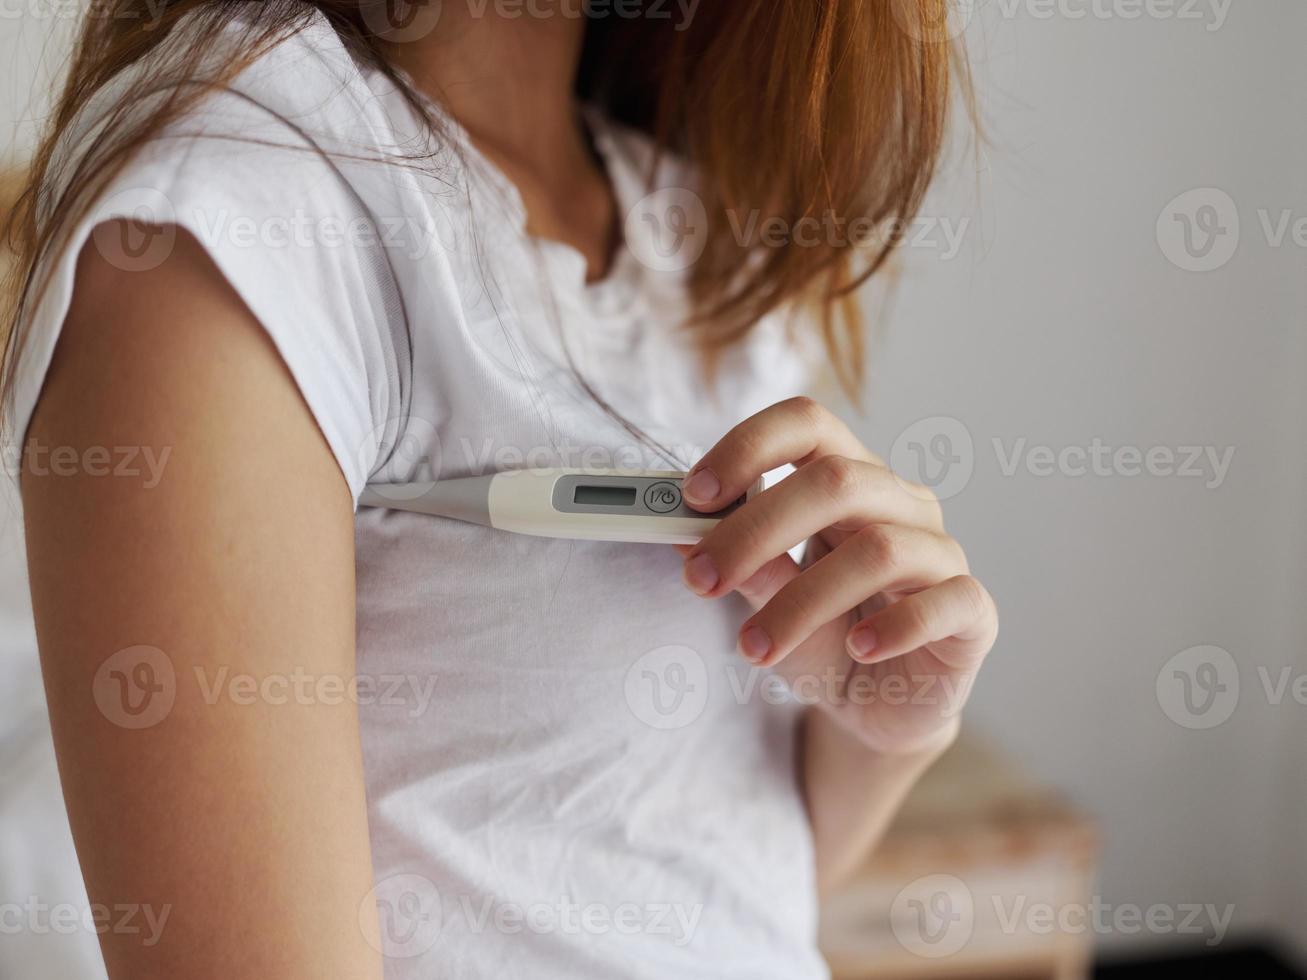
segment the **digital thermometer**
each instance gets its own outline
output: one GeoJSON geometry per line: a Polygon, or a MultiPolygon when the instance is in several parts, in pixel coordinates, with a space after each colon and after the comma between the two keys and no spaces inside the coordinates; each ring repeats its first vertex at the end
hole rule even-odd
{"type": "Polygon", "coordinates": [[[693,544],[763,487],[761,481],[744,497],[714,514],[690,510],[681,497],[685,472],[548,469],[504,471],[484,476],[411,484],[371,485],[360,495],[359,506],[397,510],[449,518],[529,535],[557,538],[638,543],[693,544]]]}

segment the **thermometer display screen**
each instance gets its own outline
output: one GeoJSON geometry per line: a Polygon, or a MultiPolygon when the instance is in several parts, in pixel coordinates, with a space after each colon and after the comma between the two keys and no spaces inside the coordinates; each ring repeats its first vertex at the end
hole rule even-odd
{"type": "Polygon", "coordinates": [[[573,503],[588,506],[616,506],[629,507],[635,504],[637,497],[637,492],[634,487],[626,486],[617,486],[579,485],[575,488],[573,503]]]}

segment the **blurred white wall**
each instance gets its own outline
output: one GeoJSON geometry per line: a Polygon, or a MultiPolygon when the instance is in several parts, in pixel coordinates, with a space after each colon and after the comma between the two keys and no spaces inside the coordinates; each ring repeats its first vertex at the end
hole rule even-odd
{"type": "MultiPolygon", "coordinates": [[[[907,249],[905,285],[875,359],[874,394],[864,430],[874,446],[910,463],[909,441],[958,458],[946,482],[948,518],[1000,602],[1004,630],[974,703],[974,715],[1040,775],[1067,788],[1102,820],[1106,847],[1100,893],[1110,904],[1234,903],[1233,932],[1274,928],[1300,933],[1304,869],[1299,833],[1307,807],[1302,761],[1307,705],[1268,699],[1257,671],[1307,673],[1303,499],[1307,410],[1301,377],[1307,362],[1307,239],[1275,241],[1262,227],[1306,220],[1303,41],[1307,8],[1294,0],[1235,0],[1224,20],[1210,3],[1151,5],[1178,16],[1149,17],[1144,4],[985,0],[969,28],[992,142],[978,185],[967,160],[952,167],[928,213],[972,223],[964,250],[950,261],[942,248],[907,249]],[[1111,447],[1206,447],[1235,453],[1225,479],[1130,474],[1129,457],[1109,476],[1075,475],[1077,459],[1047,476],[1039,453],[1014,457],[1017,447],[1092,448],[1096,439],[1111,447]],[[1207,715],[1186,718],[1177,668],[1231,687],[1230,665],[1173,664],[1158,678],[1170,657],[1198,644],[1228,650],[1242,687],[1228,721],[1200,731],[1177,722],[1210,724],[1231,706],[1219,700],[1207,715]],[[1220,268],[1195,273],[1176,265],[1219,263],[1236,241],[1229,201],[1206,191],[1179,203],[1195,224],[1190,256],[1170,201],[1195,188],[1217,188],[1232,199],[1239,221],[1237,249],[1220,268]],[[1202,256],[1208,229],[1217,230],[1212,251],[1202,256]]],[[[1105,935],[1105,945],[1168,937],[1105,935]]]]}
{"type": "MultiPolygon", "coordinates": [[[[1297,838],[1307,812],[1302,755],[1307,705],[1270,703],[1257,670],[1307,672],[1303,498],[1307,407],[1300,376],[1307,363],[1307,242],[1268,240],[1284,215],[1307,220],[1307,138],[1303,134],[1307,9],[1297,0],[1154,0],[983,0],[968,27],[991,143],[980,173],[959,153],[928,210],[923,244],[906,249],[904,283],[876,353],[869,412],[859,424],[873,446],[902,462],[958,457],[944,482],[949,520],[1003,608],[1003,634],[976,698],[973,715],[1040,776],[1064,787],[1102,820],[1106,846],[1100,894],[1110,904],[1234,903],[1233,933],[1302,933],[1296,910],[1307,900],[1307,860],[1297,838]],[[1207,461],[1200,476],[1127,475],[1129,459],[1106,474],[1040,473],[1039,447],[1093,449],[1096,441],[1110,448],[1202,447],[1235,454],[1222,480],[1207,461]],[[1172,665],[1157,683],[1170,657],[1197,644],[1222,646],[1236,661],[1240,695],[1227,720],[1208,729],[1188,728],[1172,665]],[[1230,195],[1239,219],[1238,248],[1218,270],[1187,272],[1175,262],[1218,262],[1235,234],[1225,198],[1208,194],[1186,202],[1197,251],[1220,228],[1206,257],[1183,254],[1183,223],[1165,209],[1179,194],[1210,187],[1230,195]],[[966,220],[960,250],[953,257],[945,238],[966,220]]],[[[0,135],[42,111],[30,105],[36,57],[59,20],[0,19],[0,135]]],[[[4,690],[17,697],[35,681],[23,595],[6,570],[3,618],[4,690]]],[[[1166,936],[1107,934],[1104,945],[1167,940],[1166,936]]],[[[7,537],[0,556],[13,567],[17,544],[7,537]]],[[[31,139],[21,127],[11,147],[31,139]]]]}
{"type": "Polygon", "coordinates": [[[0,4],[0,167],[24,159],[36,140],[42,120],[49,111],[55,84],[66,65],[72,36],[77,24],[76,12],[84,6],[83,0],[3,0],[0,4]]]}

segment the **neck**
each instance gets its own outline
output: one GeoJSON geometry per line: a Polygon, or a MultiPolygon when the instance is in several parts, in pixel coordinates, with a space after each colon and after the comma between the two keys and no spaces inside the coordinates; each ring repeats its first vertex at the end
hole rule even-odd
{"type": "Polygon", "coordinates": [[[421,88],[447,108],[486,153],[510,161],[527,161],[542,174],[563,177],[588,157],[588,151],[576,114],[574,89],[585,29],[585,18],[559,13],[546,17],[496,15],[493,4],[478,4],[468,0],[444,0],[435,28],[419,40],[389,43],[389,54],[421,88]]]}

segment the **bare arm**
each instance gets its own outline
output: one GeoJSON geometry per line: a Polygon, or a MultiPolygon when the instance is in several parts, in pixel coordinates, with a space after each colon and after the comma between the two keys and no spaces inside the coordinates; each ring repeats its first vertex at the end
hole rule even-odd
{"type": "Polygon", "coordinates": [[[31,579],[43,670],[65,798],[91,903],[149,905],[161,929],[100,937],[112,978],[380,978],[380,959],[360,929],[360,912],[372,886],[357,713],[349,699],[282,697],[277,679],[304,675],[346,681],[354,675],[353,519],[347,485],[292,379],[263,330],[193,239],[181,234],[168,261],[148,273],[121,273],[88,247],[79,262],[74,302],[28,436],[23,486],[31,579]],[[102,459],[97,447],[141,447],[166,460],[160,477],[137,455],[139,476],[99,475],[103,467],[67,466],[68,459],[102,459]],[[252,694],[239,674],[275,683],[252,694]],[[267,493],[282,476],[292,482],[294,494],[267,493]],[[60,446],[65,465],[51,465],[60,446]]]}
{"type": "Polygon", "coordinates": [[[814,707],[805,714],[802,741],[801,770],[804,793],[813,832],[818,890],[823,895],[831,893],[856,872],[881,839],[911,789],[942,752],[942,748],[887,755],[869,748],[826,712],[814,707]]]}

